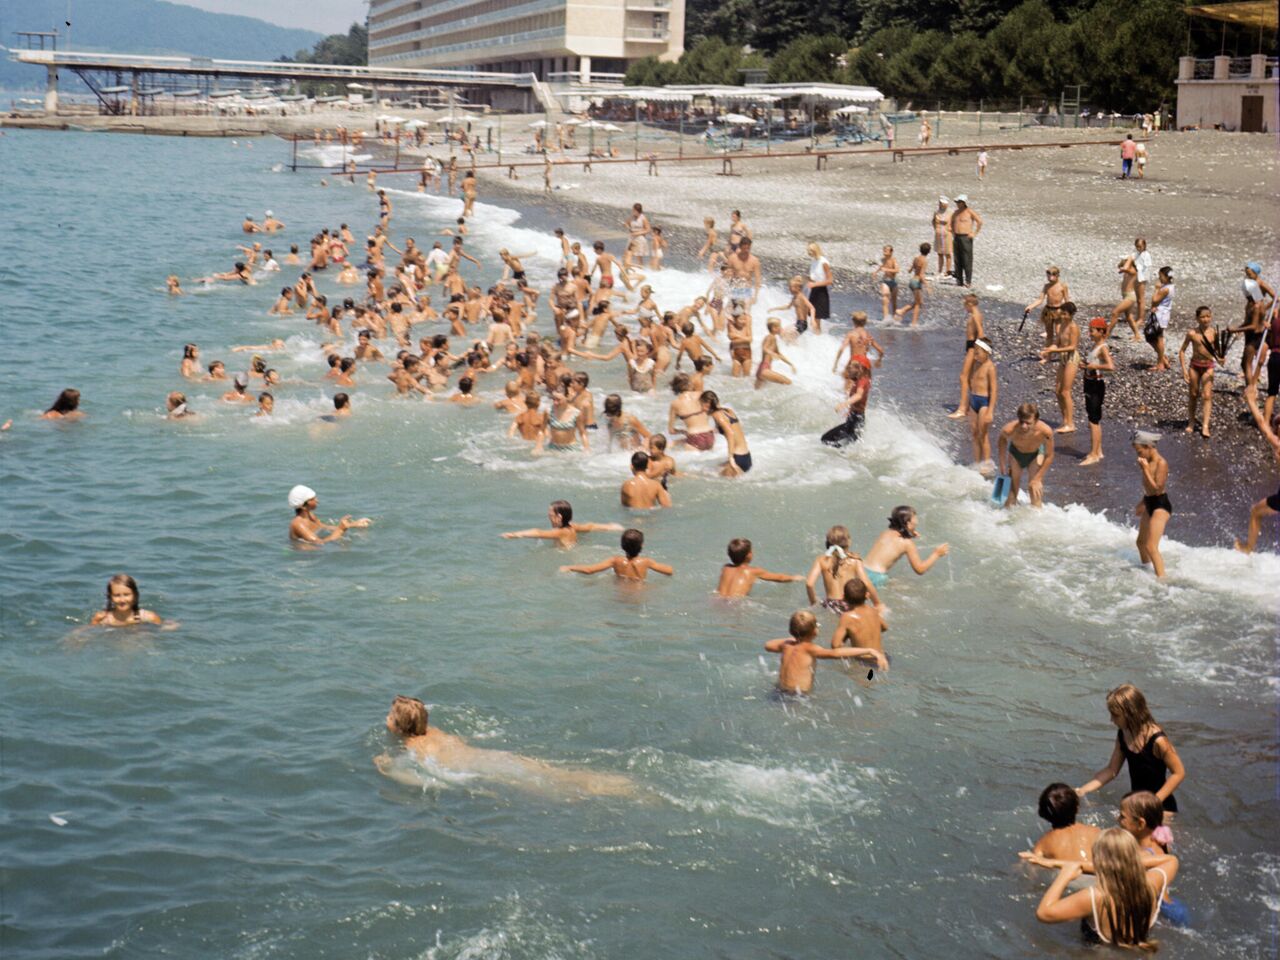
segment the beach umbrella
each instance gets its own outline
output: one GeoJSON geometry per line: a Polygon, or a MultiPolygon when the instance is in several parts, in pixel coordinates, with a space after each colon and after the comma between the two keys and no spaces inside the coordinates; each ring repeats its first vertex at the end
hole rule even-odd
{"type": "Polygon", "coordinates": [[[426,121],[417,119],[413,119],[405,123],[405,128],[415,130],[422,127],[431,125],[426,121]]]}
{"type": "Polygon", "coordinates": [[[842,115],[865,114],[869,112],[868,108],[854,104],[845,106],[833,111],[833,114],[842,115]]]}
{"type": "Polygon", "coordinates": [[[580,118],[572,117],[563,121],[563,124],[567,126],[575,126],[586,122],[580,118]]]}
{"type": "Polygon", "coordinates": [[[547,126],[547,122],[541,119],[530,123],[528,128],[543,128],[547,126]]]}

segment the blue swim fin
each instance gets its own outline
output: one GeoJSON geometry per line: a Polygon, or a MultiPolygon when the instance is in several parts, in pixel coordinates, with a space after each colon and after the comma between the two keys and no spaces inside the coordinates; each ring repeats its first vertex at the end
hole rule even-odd
{"type": "Polygon", "coordinates": [[[1011,484],[1011,478],[1007,475],[1000,474],[995,478],[990,500],[995,507],[1004,507],[1008,498],[1011,484]]]}

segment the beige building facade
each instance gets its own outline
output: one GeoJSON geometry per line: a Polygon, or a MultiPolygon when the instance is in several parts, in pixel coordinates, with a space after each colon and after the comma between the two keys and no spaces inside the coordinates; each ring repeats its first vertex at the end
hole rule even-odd
{"type": "Polygon", "coordinates": [[[684,0],[371,0],[368,20],[370,65],[418,68],[466,68],[487,71],[533,73],[541,80],[601,81],[620,76],[631,62],[653,55],[671,61],[683,52],[684,0]]]}
{"type": "Polygon", "coordinates": [[[1235,58],[1224,56],[1201,60],[1186,56],[1180,59],[1178,80],[1177,128],[1216,129],[1239,132],[1275,132],[1280,129],[1277,92],[1280,87],[1280,62],[1262,53],[1247,57],[1235,58]]]}

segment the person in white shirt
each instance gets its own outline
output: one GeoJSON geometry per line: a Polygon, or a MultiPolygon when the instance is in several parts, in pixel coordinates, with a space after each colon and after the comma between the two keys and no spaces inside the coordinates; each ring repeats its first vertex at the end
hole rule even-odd
{"type": "Polygon", "coordinates": [[[1133,266],[1135,271],[1136,319],[1140,325],[1145,319],[1145,312],[1144,308],[1148,283],[1152,277],[1153,269],[1153,263],[1151,255],[1147,250],[1147,244],[1145,238],[1137,237],[1134,242],[1136,252],[1133,258],[1133,266]]]}
{"type": "Polygon", "coordinates": [[[808,245],[807,251],[811,259],[809,270],[807,297],[813,307],[813,328],[815,333],[822,333],[821,322],[830,318],[830,302],[829,295],[832,282],[832,272],[829,260],[825,257],[819,244],[815,242],[808,245]]]}
{"type": "Polygon", "coordinates": [[[449,260],[448,254],[443,250],[440,242],[436,241],[425,259],[429,273],[430,282],[438,282],[447,271],[449,260]]]}

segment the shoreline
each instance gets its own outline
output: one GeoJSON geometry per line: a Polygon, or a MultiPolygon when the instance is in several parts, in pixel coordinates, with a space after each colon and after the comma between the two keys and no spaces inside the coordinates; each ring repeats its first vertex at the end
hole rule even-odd
{"type": "MultiPolygon", "coordinates": [[[[1232,537],[1242,535],[1251,503],[1273,491],[1271,460],[1253,425],[1237,418],[1241,385],[1221,375],[1215,397],[1213,440],[1184,435],[1186,389],[1175,369],[1158,380],[1141,368],[1153,354],[1147,344],[1128,344],[1119,328],[1109,343],[1118,369],[1108,377],[1108,397],[1103,423],[1105,460],[1094,468],[1077,466],[1090,447],[1079,375],[1075,387],[1077,432],[1056,437],[1058,460],[1047,479],[1047,503],[1075,503],[1132,526],[1132,511],[1141,490],[1128,439],[1138,427],[1163,431],[1162,454],[1168,459],[1177,517],[1170,525],[1170,537],[1193,546],[1232,547],[1232,537]]],[[[958,287],[950,283],[939,286],[932,302],[926,300],[925,319],[933,311],[932,321],[917,328],[871,322],[873,333],[891,351],[890,367],[875,373],[890,382],[873,391],[868,413],[873,417],[877,400],[891,403],[934,435],[956,462],[965,465],[969,455],[967,422],[945,419],[956,403],[963,327],[958,287]]],[[[1022,307],[994,292],[978,289],[999,365],[1001,399],[993,430],[1013,417],[1013,407],[1027,399],[1038,403],[1043,420],[1056,428],[1061,422],[1054,392],[1054,366],[1038,364],[1041,329],[1034,315],[1019,334],[1022,307]]],[[[622,228],[600,230],[599,225],[616,221],[632,202],[621,194],[613,203],[573,190],[555,192],[549,199],[501,180],[482,185],[481,198],[514,205],[523,213],[536,209],[539,228],[570,219],[597,226],[594,235],[610,240],[622,237],[622,228]]],[[[845,283],[832,293],[832,327],[843,334],[850,309],[861,309],[877,317],[880,297],[844,270],[845,283]]],[[[757,250],[767,279],[777,281],[807,270],[807,262],[757,250]]],[[[682,231],[672,238],[668,264],[684,270],[700,269],[692,254],[698,246],[682,231]]],[[[1172,359],[1181,340],[1170,336],[1166,349],[1172,359]]],[[[1085,322],[1097,310],[1084,306],[1079,317],[1085,322]]],[[[1237,341],[1230,356],[1237,364],[1240,348],[1237,341]]],[[[771,247],[768,237],[758,246],[771,247]]]]}

